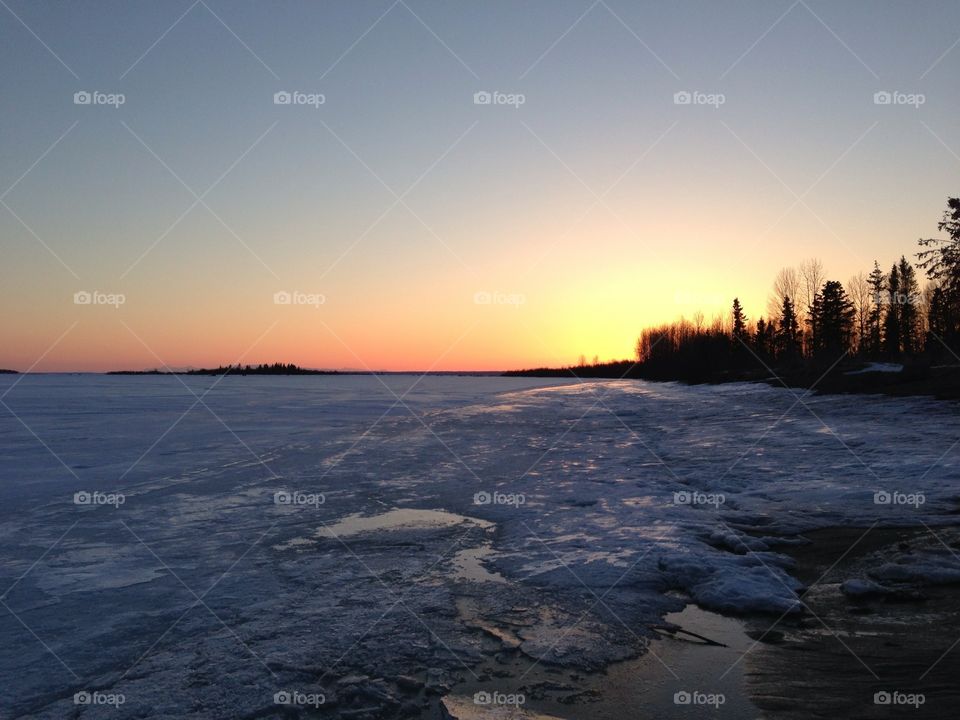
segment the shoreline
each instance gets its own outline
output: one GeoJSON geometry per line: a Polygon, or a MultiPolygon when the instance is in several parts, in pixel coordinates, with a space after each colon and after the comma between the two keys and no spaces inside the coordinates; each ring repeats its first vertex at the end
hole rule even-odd
{"type": "Polygon", "coordinates": [[[725,373],[696,378],[646,373],[625,361],[607,365],[570,368],[543,368],[505,372],[506,377],[560,377],[580,380],[609,379],[640,380],[648,382],[674,382],[686,385],[720,385],[739,382],[759,383],[781,388],[808,390],[815,394],[878,394],[896,397],[931,397],[941,400],[960,400],[960,364],[935,366],[919,365],[908,365],[898,372],[871,370],[867,361],[838,365],[825,371],[823,367],[798,369],[773,369],[774,375],[766,369],[725,373]]]}
{"type": "Polygon", "coordinates": [[[600,366],[561,368],[543,368],[503,371],[388,371],[299,369],[295,371],[272,372],[235,370],[228,372],[212,369],[162,371],[156,370],[125,370],[87,373],[83,372],[27,373],[0,370],[0,374],[22,375],[93,375],[108,377],[146,376],[151,377],[178,377],[182,376],[221,377],[228,375],[238,377],[374,376],[556,378],[580,382],[592,380],[637,380],[656,383],[672,382],[690,386],[738,383],[757,383],[779,388],[807,391],[819,395],[883,395],[893,397],[931,397],[938,400],[960,400],[960,364],[936,366],[907,366],[899,372],[872,370],[868,367],[871,363],[862,362],[840,365],[824,373],[822,368],[813,368],[788,370],[776,369],[773,377],[768,370],[731,372],[695,378],[662,374],[648,374],[633,368],[629,360],[600,366]]]}
{"type": "Polygon", "coordinates": [[[787,550],[797,564],[792,574],[808,586],[801,596],[810,611],[795,619],[786,618],[773,632],[755,620],[746,623],[757,644],[748,663],[747,692],[768,716],[790,720],[813,717],[880,718],[895,717],[934,718],[950,716],[960,701],[960,689],[955,680],[960,668],[960,652],[953,647],[960,638],[960,583],[937,580],[881,581],[875,592],[854,581],[876,577],[892,557],[921,558],[925,552],[953,553],[960,542],[960,528],[956,525],[889,528],[824,528],[804,534],[812,543],[787,550]],[[919,705],[906,701],[915,695],[919,705]],[[892,702],[883,705],[884,694],[892,702]]]}
{"type": "Polygon", "coordinates": [[[611,720],[622,717],[723,718],[765,717],[780,720],[839,717],[869,720],[908,715],[919,720],[947,717],[960,701],[960,686],[954,681],[960,669],[960,628],[960,583],[905,583],[894,592],[853,597],[841,591],[843,581],[867,575],[885,555],[960,544],[960,525],[936,526],[935,531],[922,525],[906,527],[828,527],[800,534],[810,543],[785,546],[783,552],[796,562],[791,574],[805,584],[800,594],[807,608],[798,616],[717,613],[690,603],[680,612],[668,614],[663,620],[715,642],[705,642],[680,634],[663,634],[650,641],[643,655],[609,664],[599,672],[585,672],[554,666],[502,650],[491,654],[477,667],[483,682],[460,681],[427,717],[466,720],[487,717],[541,720],[611,720]],[[523,694],[527,702],[519,707],[491,710],[473,702],[473,693],[490,689],[492,681],[503,694],[523,694]],[[679,691],[724,697],[717,707],[678,704],[674,695],[679,691]],[[876,703],[877,693],[890,695],[890,705],[876,703]],[[913,696],[918,704],[905,704],[913,696]]]}

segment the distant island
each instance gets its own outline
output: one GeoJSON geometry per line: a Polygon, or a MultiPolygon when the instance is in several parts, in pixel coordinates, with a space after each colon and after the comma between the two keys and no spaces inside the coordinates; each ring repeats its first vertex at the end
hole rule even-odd
{"type": "Polygon", "coordinates": [[[19,374],[19,372],[15,370],[8,369],[4,369],[0,368],[0,374],[19,374]]]}
{"type": "Polygon", "coordinates": [[[278,363],[270,364],[220,366],[216,368],[205,368],[178,370],[170,369],[128,370],[107,371],[106,375],[201,375],[205,376],[238,375],[260,375],[279,376],[302,375],[420,375],[443,376],[499,376],[503,374],[499,371],[388,371],[366,370],[327,370],[303,368],[292,363],[278,363]]]}
{"type": "Polygon", "coordinates": [[[176,371],[171,369],[133,370],[123,370],[106,372],[109,375],[198,375],[217,376],[230,374],[239,375],[334,375],[345,374],[339,371],[308,369],[300,367],[291,363],[277,363],[270,364],[248,365],[234,365],[220,366],[216,368],[202,368],[176,371]]]}

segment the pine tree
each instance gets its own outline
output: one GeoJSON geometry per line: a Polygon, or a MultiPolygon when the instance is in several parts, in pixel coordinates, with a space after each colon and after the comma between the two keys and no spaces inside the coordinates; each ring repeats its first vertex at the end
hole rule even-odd
{"type": "Polygon", "coordinates": [[[799,355],[799,325],[793,303],[789,296],[784,296],[777,337],[778,353],[781,358],[792,359],[799,355]]]}
{"type": "Polygon", "coordinates": [[[747,339],[746,320],[747,320],[742,307],[738,298],[734,298],[732,309],[733,331],[733,336],[735,340],[741,340],[745,341],[747,339]]]}
{"type": "Polygon", "coordinates": [[[768,334],[766,321],[761,316],[757,322],[754,340],[754,344],[757,354],[763,357],[769,356],[769,349],[767,341],[767,334],[768,334]]]}
{"type": "Polygon", "coordinates": [[[899,315],[900,337],[900,342],[903,352],[907,354],[913,354],[920,350],[918,305],[920,297],[920,293],[915,271],[912,265],[902,256],[898,266],[900,290],[896,298],[899,315]]]}
{"type": "Polygon", "coordinates": [[[938,230],[948,234],[947,239],[939,238],[919,239],[918,244],[928,249],[918,252],[919,266],[925,271],[928,278],[936,282],[941,291],[937,313],[942,333],[937,333],[940,339],[936,344],[942,348],[941,342],[954,347],[960,337],[960,197],[948,198],[947,207],[938,226],[938,230]]]}
{"type": "Polygon", "coordinates": [[[937,238],[921,239],[917,242],[922,246],[929,248],[918,253],[919,266],[926,271],[929,278],[939,282],[948,296],[960,293],[960,198],[948,198],[946,210],[937,229],[948,233],[948,239],[937,238]]]}
{"type": "Polygon", "coordinates": [[[929,306],[928,315],[928,321],[929,331],[933,338],[927,341],[928,346],[936,346],[940,339],[942,339],[947,332],[950,322],[946,300],[944,291],[942,287],[936,287],[932,294],[929,306]]]}
{"type": "Polygon", "coordinates": [[[886,277],[879,267],[878,263],[875,261],[873,269],[868,277],[868,281],[872,298],[872,303],[868,318],[868,340],[867,345],[869,354],[874,357],[878,357],[881,353],[883,332],[883,312],[886,277]]]}
{"type": "Polygon", "coordinates": [[[848,351],[851,343],[855,311],[853,304],[847,295],[841,283],[837,281],[827,281],[815,296],[811,311],[812,343],[815,352],[832,354],[848,351]]]}
{"type": "Polygon", "coordinates": [[[887,291],[882,299],[885,307],[883,338],[884,350],[890,356],[895,356],[899,354],[901,347],[900,316],[897,299],[900,292],[900,278],[898,266],[894,263],[887,280],[887,291]]]}

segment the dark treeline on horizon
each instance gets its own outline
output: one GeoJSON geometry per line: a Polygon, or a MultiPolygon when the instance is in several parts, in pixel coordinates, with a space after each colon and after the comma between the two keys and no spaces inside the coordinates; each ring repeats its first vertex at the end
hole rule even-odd
{"type": "MultiPolygon", "coordinates": [[[[960,336],[960,198],[950,198],[938,228],[947,238],[920,239],[916,267],[903,255],[886,270],[875,261],[869,274],[861,272],[844,283],[828,278],[821,262],[815,258],[778,271],[766,311],[753,319],[735,296],[728,317],[716,316],[707,324],[702,313],[642,330],[636,344],[636,360],[588,364],[584,361],[563,371],[582,377],[633,377],[700,382],[743,378],[746,373],[801,375],[853,361],[886,361],[926,367],[937,363],[960,364],[960,354],[956,350],[960,336]],[[918,273],[925,273],[927,284],[921,288],[918,273]]],[[[550,374],[546,369],[525,371],[530,374],[550,374]]]]}
{"type": "Polygon", "coordinates": [[[477,377],[503,375],[498,371],[449,371],[431,370],[423,372],[414,370],[402,371],[374,370],[328,370],[304,368],[295,364],[277,362],[272,364],[246,365],[228,365],[215,368],[202,368],[181,370],[165,369],[135,370],[125,370],[107,371],[106,375],[210,375],[214,376],[227,375],[360,375],[415,375],[438,376],[460,376],[477,377]]]}
{"type": "Polygon", "coordinates": [[[228,365],[210,369],[204,368],[179,371],[170,370],[120,371],[112,371],[106,374],[113,375],[163,375],[167,374],[198,375],[322,375],[342,374],[333,370],[320,370],[306,369],[291,363],[283,363],[277,362],[272,364],[246,365],[228,365]]]}

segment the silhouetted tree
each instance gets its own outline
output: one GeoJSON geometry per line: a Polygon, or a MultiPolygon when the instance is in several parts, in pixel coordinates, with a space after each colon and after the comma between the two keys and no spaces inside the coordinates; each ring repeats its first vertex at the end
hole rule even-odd
{"type": "Polygon", "coordinates": [[[754,338],[754,346],[758,355],[765,361],[771,360],[776,355],[776,329],[774,321],[767,322],[761,317],[757,322],[754,338]]]}
{"type": "Polygon", "coordinates": [[[784,299],[788,297],[794,301],[799,295],[801,287],[801,279],[796,269],[792,267],[787,267],[780,270],[775,277],[772,289],[772,295],[768,302],[768,317],[774,317],[781,311],[784,299]]]}
{"type": "Polygon", "coordinates": [[[912,265],[902,256],[898,265],[900,289],[896,301],[896,307],[899,314],[900,342],[901,350],[907,354],[914,354],[920,350],[920,333],[918,308],[920,301],[920,294],[915,271],[912,265]]]}
{"type": "Polygon", "coordinates": [[[854,308],[841,283],[837,281],[827,281],[815,296],[811,313],[812,344],[814,352],[818,354],[826,353],[831,355],[849,350],[854,320],[854,308]]]}
{"type": "Polygon", "coordinates": [[[928,318],[929,333],[935,337],[927,340],[928,346],[936,346],[937,338],[943,338],[947,333],[951,323],[948,306],[946,300],[945,294],[942,287],[936,287],[933,291],[929,307],[928,318]]]}
{"type": "Polygon", "coordinates": [[[948,234],[947,238],[935,238],[919,239],[918,244],[929,249],[918,252],[919,266],[926,271],[929,278],[940,282],[946,292],[955,291],[960,284],[960,198],[948,198],[947,207],[937,229],[948,234]]]}
{"type": "Polygon", "coordinates": [[[847,288],[855,310],[855,322],[856,352],[865,356],[869,350],[869,317],[872,309],[871,290],[867,277],[864,273],[860,272],[849,279],[847,288]]]}
{"type": "MultiPolygon", "coordinates": [[[[947,238],[937,238],[919,239],[918,244],[926,249],[917,253],[919,267],[925,271],[928,278],[936,282],[941,291],[937,300],[936,323],[942,332],[934,331],[934,321],[930,323],[930,334],[936,332],[938,337],[937,346],[944,342],[951,347],[955,347],[960,336],[960,198],[953,197],[947,199],[947,207],[938,226],[938,230],[947,233],[947,238]]],[[[933,315],[932,301],[929,315],[933,315]]]]}
{"type": "Polygon", "coordinates": [[[871,356],[877,357],[881,354],[883,331],[883,301],[886,285],[886,277],[875,260],[873,269],[868,277],[868,282],[872,299],[871,307],[868,317],[869,334],[868,351],[871,356]]]}
{"type": "Polygon", "coordinates": [[[743,340],[747,340],[746,317],[742,307],[738,298],[734,298],[732,308],[732,320],[733,336],[735,341],[743,340]]]}
{"type": "Polygon", "coordinates": [[[898,312],[897,301],[900,291],[900,277],[898,265],[894,263],[887,278],[887,290],[883,298],[885,308],[883,338],[884,349],[887,355],[892,356],[899,354],[901,345],[900,320],[900,313],[898,312]]]}
{"type": "Polygon", "coordinates": [[[791,297],[784,297],[780,314],[779,329],[777,335],[777,349],[778,357],[788,360],[794,360],[800,355],[800,333],[799,324],[791,297]]]}
{"type": "Polygon", "coordinates": [[[820,289],[825,277],[825,273],[822,262],[816,258],[811,258],[800,263],[799,270],[805,302],[801,309],[805,315],[810,329],[806,334],[802,333],[801,337],[803,348],[810,351],[812,329],[811,316],[813,300],[820,289]]]}

